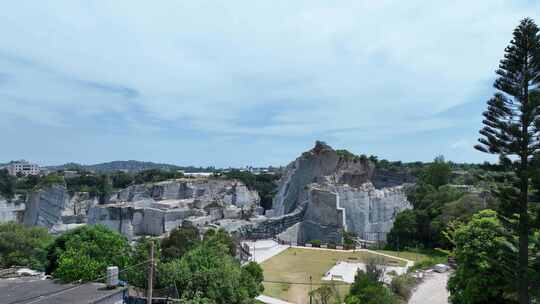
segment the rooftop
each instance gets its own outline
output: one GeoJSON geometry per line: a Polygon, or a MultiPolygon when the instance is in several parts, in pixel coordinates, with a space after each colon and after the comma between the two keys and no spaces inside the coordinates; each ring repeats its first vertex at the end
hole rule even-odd
{"type": "Polygon", "coordinates": [[[39,304],[90,303],[112,303],[122,299],[123,288],[107,289],[104,283],[87,283],[79,285],[73,284],[61,284],[49,279],[41,277],[19,277],[17,278],[0,279],[0,295],[2,295],[1,303],[10,304],[28,304],[32,303],[39,304]]]}

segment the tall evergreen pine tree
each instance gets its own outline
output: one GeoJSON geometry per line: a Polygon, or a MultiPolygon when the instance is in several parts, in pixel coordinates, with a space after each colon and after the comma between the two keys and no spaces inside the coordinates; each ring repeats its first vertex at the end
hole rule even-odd
{"type": "Polygon", "coordinates": [[[530,221],[528,213],[529,203],[529,185],[534,170],[539,170],[533,163],[534,157],[540,154],[540,100],[537,95],[540,90],[540,42],[539,29],[532,19],[527,18],[522,20],[520,24],[513,32],[513,38],[505,50],[504,58],[500,62],[499,69],[495,72],[498,76],[493,86],[499,91],[487,102],[488,106],[487,111],[483,113],[484,118],[483,122],[484,126],[479,133],[484,136],[479,139],[480,144],[474,147],[483,152],[499,155],[501,162],[505,164],[514,175],[510,182],[499,186],[495,193],[502,203],[500,213],[505,222],[518,236],[518,258],[516,287],[520,304],[529,304],[529,289],[530,283],[527,273],[529,236],[531,232],[530,221]]]}

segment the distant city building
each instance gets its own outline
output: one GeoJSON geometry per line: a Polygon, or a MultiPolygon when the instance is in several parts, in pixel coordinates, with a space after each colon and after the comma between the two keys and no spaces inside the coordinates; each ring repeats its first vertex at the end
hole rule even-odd
{"type": "Polygon", "coordinates": [[[64,173],[64,178],[68,179],[73,178],[79,177],[81,175],[77,172],[79,171],[69,170],[65,170],[64,173]]]}
{"type": "Polygon", "coordinates": [[[183,175],[190,177],[208,177],[213,175],[213,173],[211,172],[187,172],[183,175]]]}
{"type": "Polygon", "coordinates": [[[5,167],[11,175],[15,175],[22,174],[23,176],[34,175],[39,175],[40,173],[40,167],[36,164],[23,160],[18,160],[20,161],[12,162],[5,166],[5,167]]]}

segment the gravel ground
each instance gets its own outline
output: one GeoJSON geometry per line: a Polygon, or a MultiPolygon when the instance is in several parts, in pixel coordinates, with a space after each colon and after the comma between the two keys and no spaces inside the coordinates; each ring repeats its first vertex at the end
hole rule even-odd
{"type": "Polygon", "coordinates": [[[432,272],[428,272],[430,273],[425,273],[424,280],[417,288],[413,293],[412,297],[409,301],[409,304],[448,304],[449,293],[446,288],[446,286],[450,272],[442,273],[432,272]]]}

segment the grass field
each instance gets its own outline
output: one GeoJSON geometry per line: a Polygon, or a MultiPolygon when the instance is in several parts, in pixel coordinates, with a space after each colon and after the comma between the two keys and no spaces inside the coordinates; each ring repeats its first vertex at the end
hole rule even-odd
{"type": "Polygon", "coordinates": [[[419,262],[430,258],[431,256],[427,254],[408,251],[403,251],[397,252],[399,251],[381,250],[376,250],[376,252],[378,252],[398,257],[410,260],[415,262],[419,262]]]}
{"type": "MultiPolygon", "coordinates": [[[[405,262],[377,256],[366,252],[344,252],[328,250],[290,248],[260,264],[264,271],[264,277],[265,281],[291,282],[300,283],[309,283],[312,276],[313,289],[317,288],[324,274],[339,261],[360,262],[364,262],[370,257],[382,258],[382,261],[386,264],[396,266],[404,266],[405,262]]],[[[264,283],[265,289],[264,294],[273,297],[300,304],[309,302],[309,298],[310,284],[264,283]]],[[[349,285],[340,285],[338,289],[342,297],[348,293],[349,285]]]]}
{"type": "Polygon", "coordinates": [[[415,266],[411,268],[412,270],[429,268],[435,265],[440,263],[445,264],[448,262],[448,255],[443,252],[434,250],[418,252],[404,251],[396,252],[398,251],[376,250],[378,252],[398,257],[407,259],[415,262],[415,266]]]}

